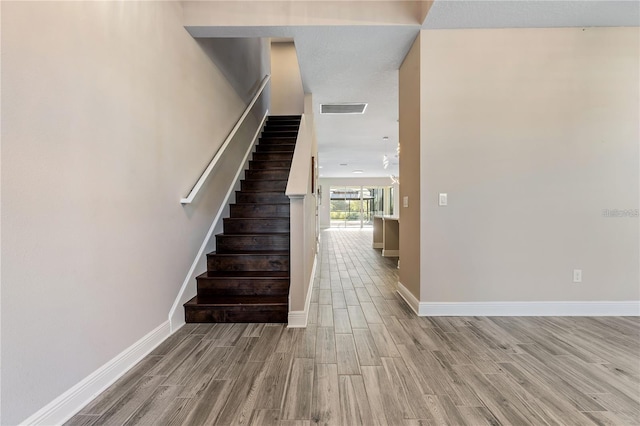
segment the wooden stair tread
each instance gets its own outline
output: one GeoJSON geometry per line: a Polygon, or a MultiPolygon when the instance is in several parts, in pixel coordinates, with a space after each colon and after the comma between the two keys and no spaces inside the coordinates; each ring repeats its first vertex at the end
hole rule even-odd
{"type": "MultiPolygon", "coordinates": [[[[279,256],[288,255],[291,253],[287,250],[264,250],[258,251],[238,250],[231,253],[219,253],[215,251],[209,253],[209,255],[224,256],[230,256],[234,257],[239,256],[272,256],[270,255],[279,256]]],[[[263,235],[269,235],[267,234],[260,234],[263,235]]]]}
{"type": "Polygon", "coordinates": [[[200,279],[233,279],[233,278],[254,280],[269,279],[289,279],[289,272],[285,271],[207,271],[197,277],[200,279]]]}
{"type": "Polygon", "coordinates": [[[219,297],[208,297],[196,296],[184,304],[185,307],[193,306],[202,307],[233,306],[283,306],[288,306],[288,296],[241,296],[219,297]]]}

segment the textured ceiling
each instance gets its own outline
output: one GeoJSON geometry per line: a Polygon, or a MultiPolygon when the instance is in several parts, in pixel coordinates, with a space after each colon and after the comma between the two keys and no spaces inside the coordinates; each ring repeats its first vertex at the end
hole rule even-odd
{"type": "MultiPolygon", "coordinates": [[[[407,15],[400,14],[404,19],[397,25],[353,25],[353,21],[345,25],[329,26],[324,25],[270,26],[244,25],[236,23],[227,27],[197,23],[187,29],[196,37],[276,37],[293,38],[296,45],[305,92],[313,93],[319,150],[320,177],[380,177],[398,173],[397,160],[394,156],[398,140],[398,68],[420,29],[553,27],[640,26],[640,1],[599,1],[585,0],[563,1],[458,1],[438,0],[433,4],[424,22],[407,23],[407,15]],[[364,115],[318,115],[319,103],[336,103],[365,102],[369,104],[364,115]],[[385,154],[391,159],[388,169],[383,168],[382,159],[385,154]],[[353,170],[365,171],[356,175],[353,170]]],[[[398,3],[398,7],[407,8],[407,1],[398,3]]],[[[196,9],[196,19],[205,15],[196,9]]],[[[368,6],[359,2],[364,11],[368,6]]]]}
{"type": "Polygon", "coordinates": [[[431,8],[424,23],[422,28],[435,29],[487,28],[540,28],[555,27],[636,26],[640,25],[640,1],[601,1],[583,0],[561,1],[503,1],[484,1],[480,0],[464,1],[440,1],[435,2],[431,8]]]}

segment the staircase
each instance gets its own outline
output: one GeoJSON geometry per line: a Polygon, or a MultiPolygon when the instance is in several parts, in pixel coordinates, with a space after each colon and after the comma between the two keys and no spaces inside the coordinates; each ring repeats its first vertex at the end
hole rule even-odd
{"type": "Polygon", "coordinates": [[[186,323],[238,322],[287,322],[289,285],[290,202],[285,192],[300,122],[300,116],[270,116],[265,127],[241,184],[241,190],[236,192],[236,203],[230,205],[230,218],[223,218],[223,233],[216,235],[216,251],[207,255],[207,272],[197,277],[197,296],[184,304],[186,323]]]}

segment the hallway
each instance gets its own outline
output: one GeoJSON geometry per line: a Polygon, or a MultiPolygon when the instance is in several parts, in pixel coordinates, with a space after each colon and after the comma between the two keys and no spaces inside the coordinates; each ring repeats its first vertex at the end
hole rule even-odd
{"type": "Polygon", "coordinates": [[[71,425],[170,424],[207,425],[249,424],[258,425],[372,425],[376,424],[403,425],[559,424],[567,425],[640,423],[639,318],[592,318],[496,317],[418,318],[393,290],[398,278],[394,259],[383,258],[371,248],[372,230],[327,230],[322,232],[322,246],[311,302],[309,324],[306,329],[288,329],[280,324],[187,324],[67,423],[71,425]]]}

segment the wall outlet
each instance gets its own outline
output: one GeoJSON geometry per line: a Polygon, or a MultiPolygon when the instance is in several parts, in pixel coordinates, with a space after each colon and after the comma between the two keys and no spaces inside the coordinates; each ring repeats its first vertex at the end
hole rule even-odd
{"type": "Polygon", "coordinates": [[[582,270],[580,269],[574,269],[573,272],[573,282],[576,283],[581,283],[582,281],[582,270]]]}

